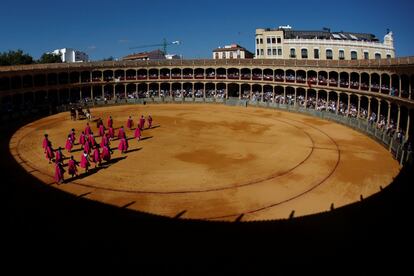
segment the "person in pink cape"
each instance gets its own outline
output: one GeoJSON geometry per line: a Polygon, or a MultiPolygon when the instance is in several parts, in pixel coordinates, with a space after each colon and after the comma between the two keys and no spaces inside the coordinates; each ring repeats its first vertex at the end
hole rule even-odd
{"type": "Polygon", "coordinates": [[[100,137],[103,137],[105,134],[105,128],[103,124],[100,124],[98,133],[100,137]]]}
{"type": "Polygon", "coordinates": [[[91,151],[91,146],[89,141],[87,140],[85,140],[85,143],[83,149],[84,147],[84,151],[86,151],[89,155],[91,151]]]}
{"type": "Polygon", "coordinates": [[[88,135],[92,133],[91,127],[90,126],[88,122],[85,128],[85,131],[84,131],[86,135],[88,135]]]}
{"type": "Polygon", "coordinates": [[[136,127],[138,128],[136,128],[134,133],[134,137],[139,141],[141,137],[141,130],[139,126],[136,127]]]}
{"type": "Polygon", "coordinates": [[[69,134],[65,144],[65,149],[70,153],[73,147],[73,141],[75,140],[72,140],[72,136],[69,134]]]}
{"type": "Polygon", "coordinates": [[[109,145],[107,145],[102,147],[102,159],[106,161],[107,162],[109,162],[111,158],[111,151],[109,147],[109,145]]]}
{"type": "Polygon", "coordinates": [[[70,134],[69,135],[71,136],[71,140],[72,140],[74,144],[76,140],[75,130],[76,129],[72,128],[70,134]]]}
{"type": "Polygon", "coordinates": [[[126,123],[127,127],[127,128],[131,129],[133,125],[133,121],[130,115],[129,118],[127,120],[127,125],[126,123]]]}
{"type": "Polygon", "coordinates": [[[107,124],[108,128],[112,128],[113,126],[113,120],[111,116],[110,115],[107,121],[107,124]]]}
{"type": "Polygon", "coordinates": [[[77,177],[78,173],[77,169],[78,163],[74,158],[75,157],[71,156],[68,162],[68,172],[72,177],[72,178],[76,175],[77,177]]]}
{"type": "Polygon", "coordinates": [[[121,139],[126,137],[125,132],[123,127],[122,125],[118,132],[118,138],[121,139]]]}
{"type": "Polygon", "coordinates": [[[148,129],[151,129],[152,125],[153,118],[152,120],[152,118],[149,114],[147,121],[148,119],[148,129]]]}
{"type": "Polygon", "coordinates": [[[60,163],[63,162],[64,155],[63,154],[61,150],[63,149],[60,146],[56,151],[55,157],[55,161],[56,163],[60,163]]]}
{"type": "Polygon", "coordinates": [[[83,130],[79,138],[79,143],[81,146],[81,148],[83,148],[83,144],[84,146],[86,140],[85,135],[83,130]]]}
{"type": "Polygon", "coordinates": [[[102,148],[107,145],[109,144],[109,142],[108,135],[106,134],[104,134],[101,139],[101,143],[100,144],[101,148],[102,148]]]}
{"type": "Polygon", "coordinates": [[[44,148],[44,153],[46,153],[47,148],[50,142],[48,139],[48,134],[44,134],[44,138],[42,144],[43,150],[44,148]]]}
{"type": "Polygon", "coordinates": [[[114,131],[113,127],[109,127],[108,132],[108,136],[109,134],[110,139],[113,139],[115,135],[115,131],[114,131]]]}
{"type": "Polygon", "coordinates": [[[139,127],[142,131],[144,129],[145,123],[145,119],[143,115],[141,115],[141,117],[139,121],[139,127]]]}
{"type": "Polygon", "coordinates": [[[81,157],[81,160],[80,167],[85,169],[85,173],[87,173],[89,169],[90,165],[89,160],[89,155],[87,151],[84,151],[81,157]]]}
{"type": "Polygon", "coordinates": [[[59,184],[63,182],[64,180],[64,175],[65,169],[64,171],[63,164],[60,162],[56,162],[55,165],[55,175],[54,177],[57,184],[59,184]]]}
{"type": "Polygon", "coordinates": [[[91,147],[93,147],[97,144],[95,139],[93,135],[93,133],[91,133],[88,138],[89,142],[91,147]]]}
{"type": "Polygon", "coordinates": [[[93,152],[92,156],[92,160],[95,164],[95,168],[99,165],[100,167],[101,163],[101,155],[99,150],[99,146],[97,143],[96,145],[93,152]]]}
{"type": "Polygon", "coordinates": [[[49,141],[47,146],[46,149],[46,153],[45,151],[46,157],[49,161],[50,164],[52,161],[52,160],[55,156],[52,146],[51,142],[49,141]]]}
{"type": "Polygon", "coordinates": [[[121,152],[122,153],[126,153],[126,152],[128,149],[128,143],[125,137],[123,138],[121,138],[119,143],[118,148],[121,152]]]}

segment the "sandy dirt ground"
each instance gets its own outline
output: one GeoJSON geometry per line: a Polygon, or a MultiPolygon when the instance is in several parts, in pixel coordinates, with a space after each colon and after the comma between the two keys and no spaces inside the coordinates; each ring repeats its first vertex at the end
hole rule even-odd
{"type": "MultiPolygon", "coordinates": [[[[72,128],[76,128],[76,140],[86,125],[86,120],[71,121],[68,112],[47,117],[23,127],[16,132],[10,142],[10,150],[22,167],[48,185],[79,196],[128,209],[171,217],[232,221],[237,220],[246,221],[276,219],[301,216],[327,211],[332,207],[336,208],[360,200],[380,191],[381,187],[387,186],[398,173],[400,168],[387,150],[370,138],[345,126],[307,116],[281,111],[250,107],[231,107],[222,105],[184,104],[162,104],[158,105],[131,105],[95,108],[90,110],[95,118],[101,117],[105,125],[109,115],[113,116],[116,132],[122,124],[125,128],[128,115],[133,116],[134,128],[126,131],[130,148],[126,154],[122,154],[116,149],[120,140],[111,141],[111,146],[114,150],[112,163],[106,163],[86,174],[79,168],[80,175],[73,179],[65,172],[65,183],[59,185],[53,181],[54,164],[49,164],[43,152],[42,146],[43,134],[48,134],[54,148],[64,147],[67,136],[72,128]],[[140,115],[153,116],[153,128],[143,130],[143,140],[137,141],[132,137],[140,115]]],[[[72,153],[62,150],[66,158],[72,154],[78,162],[82,153],[77,143],[72,153]]],[[[98,130],[95,123],[90,122],[92,129],[97,137],[98,130]]],[[[99,144],[102,138],[96,137],[99,144]]]]}

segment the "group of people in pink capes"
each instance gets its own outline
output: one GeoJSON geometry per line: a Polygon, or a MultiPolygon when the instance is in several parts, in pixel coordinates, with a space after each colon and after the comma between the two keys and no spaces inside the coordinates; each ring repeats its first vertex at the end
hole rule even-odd
{"type": "MultiPolygon", "coordinates": [[[[115,136],[114,122],[112,116],[108,116],[106,127],[100,117],[97,121],[98,136],[101,137],[101,142],[97,143],[91,127],[88,121],[85,128],[81,133],[79,137],[78,144],[76,144],[76,134],[73,127],[66,138],[65,149],[70,155],[67,165],[67,173],[73,178],[78,176],[78,167],[80,166],[87,174],[92,162],[96,168],[102,165],[102,162],[109,162],[113,153],[109,143],[117,138],[119,139],[118,150],[124,155],[128,150],[129,146],[126,131],[122,125],[118,130],[117,136],[115,136]],[[82,153],[80,157],[80,162],[75,159],[71,154],[75,145],[80,145],[80,149],[82,153]]],[[[55,170],[54,179],[58,185],[64,182],[65,167],[64,162],[65,157],[60,146],[56,149],[52,148],[52,143],[49,139],[49,135],[45,133],[42,145],[46,157],[49,163],[55,163],[55,170]]],[[[151,129],[153,118],[149,115],[146,119],[142,114],[138,121],[137,126],[134,131],[134,139],[140,140],[147,122],[147,129],[151,129]]],[[[133,130],[134,122],[130,115],[125,123],[128,130],[133,130]]]]}

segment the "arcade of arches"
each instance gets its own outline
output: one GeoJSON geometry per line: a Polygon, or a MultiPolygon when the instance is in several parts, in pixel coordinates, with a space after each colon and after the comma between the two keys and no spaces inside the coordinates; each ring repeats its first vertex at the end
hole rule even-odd
{"type": "Polygon", "coordinates": [[[2,112],[28,105],[58,105],[70,103],[117,99],[154,97],[211,98],[236,98],[254,101],[270,102],[297,105],[307,108],[324,109],[350,116],[370,120],[374,112],[376,124],[384,117],[387,128],[392,121],[396,130],[401,129],[410,137],[412,132],[412,109],[414,105],[413,87],[414,83],[414,59],[410,58],[392,59],[391,63],[375,64],[328,63],[311,66],[305,63],[286,65],[265,65],[259,60],[254,60],[245,65],[218,60],[211,64],[206,60],[171,61],[165,63],[153,61],[128,63],[122,62],[49,65],[4,67],[0,68],[0,100],[2,112]]]}

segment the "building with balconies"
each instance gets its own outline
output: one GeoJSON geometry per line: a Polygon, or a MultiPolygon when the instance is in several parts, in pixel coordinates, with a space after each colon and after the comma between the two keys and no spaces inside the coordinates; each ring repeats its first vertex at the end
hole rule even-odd
{"type": "Polygon", "coordinates": [[[347,60],[372,59],[395,58],[395,51],[393,41],[393,33],[388,31],[384,38],[384,42],[380,42],[373,34],[364,33],[342,32],[331,32],[330,28],[325,28],[315,31],[308,31],[294,30],[290,25],[285,26],[280,26],[275,29],[256,29],[255,54],[255,58],[260,59],[293,59],[326,60],[347,60]]]}

